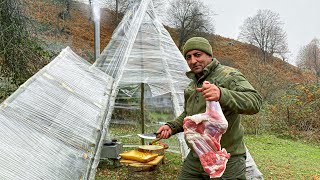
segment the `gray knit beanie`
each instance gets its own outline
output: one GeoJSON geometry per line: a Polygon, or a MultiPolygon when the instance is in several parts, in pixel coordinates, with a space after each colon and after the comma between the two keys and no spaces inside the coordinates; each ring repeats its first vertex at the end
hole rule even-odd
{"type": "Polygon", "coordinates": [[[185,58],[186,53],[192,50],[199,50],[204,52],[208,54],[209,55],[213,56],[212,47],[207,39],[206,39],[202,37],[193,37],[186,41],[186,42],[184,46],[183,47],[183,55],[185,58]]]}

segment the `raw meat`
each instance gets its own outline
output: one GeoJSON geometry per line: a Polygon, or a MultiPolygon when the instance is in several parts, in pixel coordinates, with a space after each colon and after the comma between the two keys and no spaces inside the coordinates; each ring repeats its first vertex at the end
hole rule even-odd
{"type": "Polygon", "coordinates": [[[205,172],[209,174],[211,178],[221,177],[225,170],[227,161],[230,157],[230,155],[225,149],[221,149],[220,140],[222,135],[227,129],[228,123],[224,116],[219,103],[214,101],[206,101],[206,112],[201,114],[197,114],[192,116],[187,116],[184,120],[184,132],[187,140],[192,146],[194,150],[197,154],[203,167],[205,172]]]}

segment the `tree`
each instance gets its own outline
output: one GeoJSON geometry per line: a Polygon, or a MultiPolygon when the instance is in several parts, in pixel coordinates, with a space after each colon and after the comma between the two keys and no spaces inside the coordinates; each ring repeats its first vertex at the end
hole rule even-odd
{"type": "MultiPolygon", "coordinates": [[[[37,40],[33,36],[29,34],[27,27],[30,23],[24,15],[21,8],[25,6],[18,0],[3,0],[0,4],[0,77],[2,82],[6,87],[1,87],[1,91],[5,92],[5,96],[7,96],[13,91],[21,84],[27,80],[31,75],[42,67],[46,62],[43,57],[44,56],[48,55],[39,45],[37,40]]],[[[2,95],[1,99],[6,97],[2,95]]]]}
{"type": "Polygon", "coordinates": [[[160,17],[161,20],[166,18],[166,11],[163,10],[168,8],[167,7],[168,3],[167,0],[152,0],[153,2],[154,9],[156,13],[157,16],[160,17]]]}
{"type": "MultiPolygon", "coordinates": [[[[123,17],[126,12],[133,3],[140,2],[136,0],[106,0],[104,4],[106,8],[110,10],[112,15],[112,21],[111,23],[115,26],[117,26],[123,17]]],[[[164,10],[167,3],[166,0],[152,0],[153,5],[156,12],[158,16],[163,16],[164,13],[163,8],[164,10]]],[[[93,1],[94,3],[94,0],[90,0],[93,1]]]]}
{"type": "Polygon", "coordinates": [[[57,2],[63,4],[65,7],[65,9],[57,15],[59,16],[59,17],[64,20],[71,17],[70,12],[71,5],[72,1],[70,0],[56,0],[57,2]]]}
{"type": "Polygon", "coordinates": [[[198,35],[202,33],[214,33],[214,28],[212,18],[212,11],[205,6],[202,1],[198,0],[173,0],[170,2],[170,6],[167,12],[168,16],[168,23],[175,28],[177,28],[179,36],[178,39],[178,47],[180,50],[182,46],[186,40],[192,36],[198,35]]]}
{"type": "Polygon", "coordinates": [[[298,55],[297,60],[297,66],[302,69],[307,69],[312,71],[316,74],[318,78],[318,82],[319,82],[320,72],[320,44],[319,39],[314,38],[308,45],[307,45],[301,48],[298,55]]]}
{"type": "Polygon", "coordinates": [[[239,39],[259,47],[262,53],[264,62],[266,62],[269,56],[273,56],[275,53],[281,55],[279,56],[285,57],[284,54],[288,52],[287,37],[285,32],[283,31],[282,26],[283,23],[280,20],[279,14],[273,12],[269,10],[258,10],[258,12],[255,16],[247,18],[244,23],[240,28],[239,39]]]}
{"type": "Polygon", "coordinates": [[[131,2],[130,0],[106,0],[106,4],[109,9],[115,13],[114,18],[114,24],[117,25],[120,21],[125,13],[125,12],[128,8],[131,2]]]}
{"type": "Polygon", "coordinates": [[[273,102],[271,101],[277,98],[277,97],[281,92],[287,84],[283,79],[279,78],[278,73],[279,75],[279,70],[269,63],[263,63],[259,61],[260,57],[257,53],[251,53],[250,56],[250,60],[246,63],[248,63],[248,67],[252,67],[251,69],[247,71],[247,75],[251,80],[254,86],[258,91],[261,95],[265,101],[268,101],[273,102]]]}

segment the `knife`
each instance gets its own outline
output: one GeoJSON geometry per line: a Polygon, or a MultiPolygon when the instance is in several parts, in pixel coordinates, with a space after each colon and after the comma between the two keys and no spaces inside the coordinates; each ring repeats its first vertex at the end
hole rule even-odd
{"type": "Polygon", "coordinates": [[[160,133],[145,133],[143,134],[137,134],[140,138],[147,139],[156,139],[156,136],[160,133]]]}

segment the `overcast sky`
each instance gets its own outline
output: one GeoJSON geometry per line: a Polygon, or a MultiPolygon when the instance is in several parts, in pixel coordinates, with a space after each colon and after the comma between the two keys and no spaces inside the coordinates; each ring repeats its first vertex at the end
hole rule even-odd
{"type": "Polygon", "coordinates": [[[246,18],[254,16],[259,9],[267,9],[280,14],[280,19],[284,24],[283,28],[287,35],[289,50],[292,52],[289,56],[289,61],[293,64],[296,58],[297,54],[301,47],[310,43],[313,38],[320,38],[320,0],[203,0],[216,15],[214,16],[215,28],[215,33],[222,36],[237,39],[241,26],[246,18]]]}

